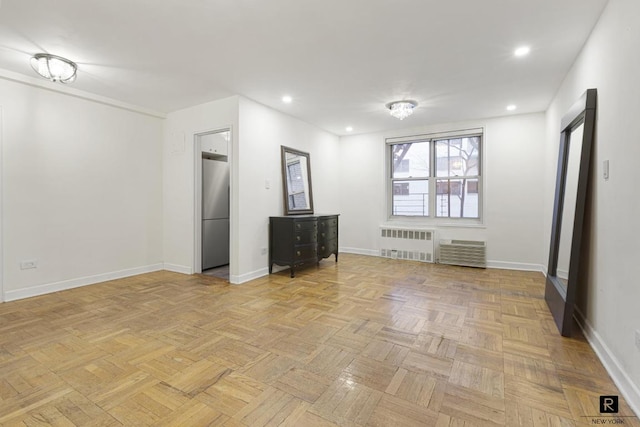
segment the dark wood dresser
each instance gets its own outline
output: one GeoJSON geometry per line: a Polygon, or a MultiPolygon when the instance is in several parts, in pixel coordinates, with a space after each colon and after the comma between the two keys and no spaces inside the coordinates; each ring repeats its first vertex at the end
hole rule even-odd
{"type": "Polygon", "coordinates": [[[338,214],[331,215],[303,215],[270,217],[269,236],[269,273],[272,273],[273,264],[291,267],[291,277],[294,277],[296,269],[313,264],[318,264],[321,260],[334,254],[336,263],[338,259],[338,214]]]}

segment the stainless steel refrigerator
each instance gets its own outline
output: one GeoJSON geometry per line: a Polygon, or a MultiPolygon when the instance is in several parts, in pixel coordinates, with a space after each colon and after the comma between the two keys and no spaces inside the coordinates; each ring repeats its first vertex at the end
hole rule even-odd
{"type": "Polygon", "coordinates": [[[229,264],[229,238],[230,234],[229,219],[229,168],[225,156],[224,160],[203,158],[202,165],[202,270],[229,264]]]}

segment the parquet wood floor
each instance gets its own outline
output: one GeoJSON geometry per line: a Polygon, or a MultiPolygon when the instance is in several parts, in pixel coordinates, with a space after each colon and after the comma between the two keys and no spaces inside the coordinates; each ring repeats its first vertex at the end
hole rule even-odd
{"type": "MultiPolygon", "coordinates": [[[[584,338],[560,338],[543,298],[544,278],[538,273],[463,268],[343,254],[338,264],[325,259],[318,268],[302,269],[292,280],[287,270],[236,287],[214,277],[157,272],[0,305],[0,426],[279,426],[588,426],[599,416],[599,396],[620,394],[584,338]]],[[[620,414],[626,426],[640,425],[620,395],[620,414]]]]}

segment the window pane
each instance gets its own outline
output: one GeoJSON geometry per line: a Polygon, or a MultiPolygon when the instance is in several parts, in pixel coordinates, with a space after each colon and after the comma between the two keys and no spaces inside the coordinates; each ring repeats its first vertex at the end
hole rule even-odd
{"type": "Polygon", "coordinates": [[[428,180],[418,180],[414,181],[393,181],[393,198],[392,215],[417,216],[428,216],[428,180]]]}
{"type": "Polygon", "coordinates": [[[425,178],[429,176],[429,142],[413,142],[415,143],[397,144],[391,146],[392,154],[392,178],[407,178],[411,177],[418,178],[425,178]]]}
{"type": "Polygon", "coordinates": [[[474,137],[456,138],[436,141],[436,176],[441,177],[470,176],[475,176],[479,175],[479,167],[480,137],[474,137]]]}
{"type": "Polygon", "coordinates": [[[479,218],[479,204],[478,179],[439,179],[436,183],[436,217],[463,218],[479,218]]]}
{"type": "Polygon", "coordinates": [[[304,191],[304,184],[302,178],[302,172],[300,163],[301,162],[298,161],[287,164],[288,171],[287,176],[289,193],[296,193],[304,191]]]}
{"type": "Polygon", "coordinates": [[[289,194],[288,193],[289,203],[288,205],[293,209],[302,209],[307,208],[307,198],[305,192],[304,182],[302,178],[302,169],[300,160],[287,164],[288,171],[287,175],[287,179],[289,194]]]}

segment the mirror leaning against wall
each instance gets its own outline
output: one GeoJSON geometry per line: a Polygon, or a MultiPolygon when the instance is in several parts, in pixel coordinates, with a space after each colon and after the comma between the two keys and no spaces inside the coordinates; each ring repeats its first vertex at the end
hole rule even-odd
{"type": "Polygon", "coordinates": [[[578,288],[578,278],[581,262],[581,252],[585,207],[587,194],[591,154],[594,136],[596,113],[597,89],[588,89],[585,93],[562,118],[557,172],[549,256],[545,292],[545,299],[562,336],[571,336],[575,301],[578,288]]]}
{"type": "Polygon", "coordinates": [[[309,153],[297,150],[289,147],[281,146],[284,206],[285,215],[308,214],[313,214],[313,200],[311,178],[310,157],[309,153]]]}

